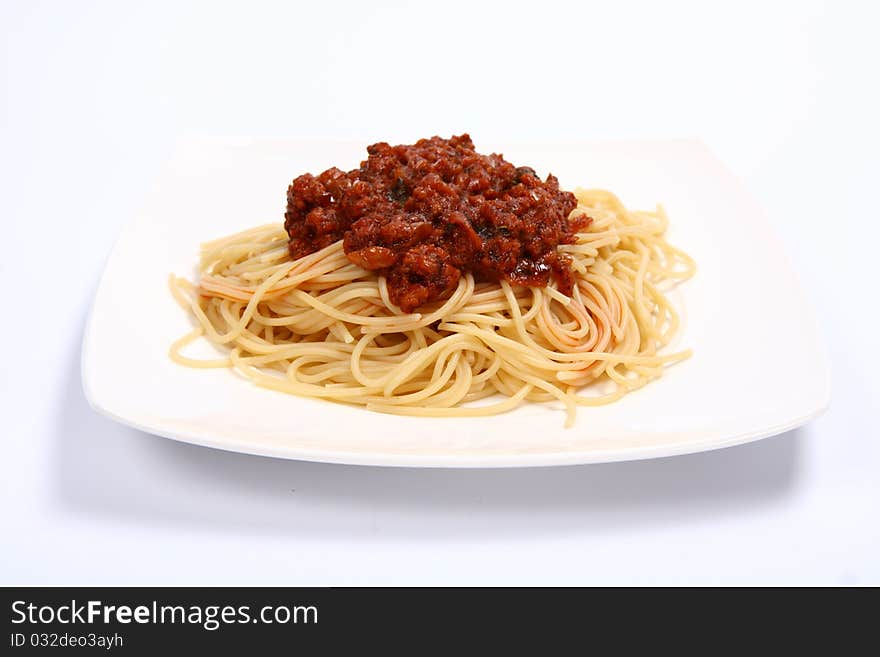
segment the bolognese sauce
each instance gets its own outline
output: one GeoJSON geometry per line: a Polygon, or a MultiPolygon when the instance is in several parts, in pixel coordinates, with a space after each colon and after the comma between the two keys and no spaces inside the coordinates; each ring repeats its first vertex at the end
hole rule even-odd
{"type": "Polygon", "coordinates": [[[383,141],[367,147],[368,157],[357,169],[347,172],[333,167],[316,176],[307,173],[294,179],[288,189],[285,222],[291,257],[297,259],[342,239],[347,258],[353,263],[386,276],[390,300],[406,313],[451,291],[465,272],[472,272],[477,281],[505,280],[516,285],[543,287],[553,278],[561,292],[570,295],[574,280],[567,255],[558,253],[557,246],[575,242],[575,233],[589,225],[588,216],[568,217],[577,204],[574,194],[560,190],[557,178],[550,174],[543,182],[530,167],[516,167],[498,154],[483,155],[476,152],[468,134],[445,139],[434,137],[408,145],[391,146],[383,141]]]}

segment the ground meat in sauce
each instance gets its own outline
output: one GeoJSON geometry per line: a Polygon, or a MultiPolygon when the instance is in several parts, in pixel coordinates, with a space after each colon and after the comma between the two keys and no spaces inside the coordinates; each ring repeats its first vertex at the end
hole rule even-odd
{"type": "Polygon", "coordinates": [[[392,146],[383,142],[367,147],[368,157],[359,168],[346,173],[334,167],[316,176],[307,173],[294,179],[288,189],[285,222],[291,256],[297,259],[342,239],[345,253],[352,263],[387,276],[390,299],[406,313],[453,290],[464,272],[472,271],[477,281],[505,280],[518,285],[542,287],[553,277],[562,292],[570,293],[574,282],[567,256],[557,253],[557,245],[575,242],[574,233],[590,224],[586,215],[568,219],[577,202],[573,194],[559,189],[558,180],[551,174],[542,182],[530,167],[516,167],[497,154],[483,155],[476,152],[468,134],[445,139],[434,137],[409,145],[392,146]]]}

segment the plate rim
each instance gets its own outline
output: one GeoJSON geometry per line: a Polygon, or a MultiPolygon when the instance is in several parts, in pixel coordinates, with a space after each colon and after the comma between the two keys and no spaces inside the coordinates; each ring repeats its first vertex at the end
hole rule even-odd
{"type": "Polygon", "coordinates": [[[82,386],[87,403],[97,413],[122,425],[152,435],[182,443],[248,455],[308,462],[375,467],[450,468],[484,469],[566,466],[636,461],[707,452],[745,444],[786,433],[804,425],[825,413],[831,404],[830,387],[826,386],[826,393],[820,405],[801,416],[785,423],[719,440],[684,441],[655,446],[630,447],[614,449],[574,450],[548,452],[504,453],[482,452],[478,454],[433,452],[411,453],[379,451],[324,450],[301,448],[293,446],[270,448],[258,443],[210,436],[202,432],[167,428],[163,426],[143,424],[130,416],[119,414],[100,404],[90,391],[84,358],[82,364],[82,386]]]}

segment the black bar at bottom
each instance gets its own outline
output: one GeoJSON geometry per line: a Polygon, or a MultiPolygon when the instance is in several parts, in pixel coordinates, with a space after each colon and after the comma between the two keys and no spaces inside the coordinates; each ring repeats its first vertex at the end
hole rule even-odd
{"type": "MultiPolygon", "coordinates": [[[[437,651],[471,654],[475,637],[494,654],[502,645],[533,646],[529,652],[544,654],[615,647],[598,654],[625,654],[638,646],[677,647],[712,637],[711,645],[752,645],[756,636],[783,632],[787,641],[804,630],[831,629],[828,607],[814,607],[812,614],[780,616],[792,596],[784,593],[751,592],[745,605],[742,596],[731,591],[636,589],[564,589],[354,588],[2,588],[4,633],[0,640],[0,653],[9,655],[75,649],[79,653],[176,654],[195,649],[197,654],[216,649],[241,655],[307,651],[303,654],[350,654],[353,646],[362,648],[369,655],[393,646],[413,655],[437,651]],[[811,624],[809,617],[822,613],[822,623],[811,624]]],[[[857,627],[869,627],[849,616],[849,634],[857,627]]]]}

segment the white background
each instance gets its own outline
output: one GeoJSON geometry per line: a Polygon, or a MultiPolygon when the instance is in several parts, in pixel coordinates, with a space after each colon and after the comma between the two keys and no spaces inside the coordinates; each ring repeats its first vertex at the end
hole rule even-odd
{"type": "MultiPolygon", "coordinates": [[[[880,187],[877,13],[870,2],[725,3],[542,2],[479,3],[238,3],[1,2],[0,15],[4,62],[0,144],[2,411],[0,584],[421,584],[880,583],[880,445],[877,440],[878,374],[877,245],[880,187]],[[85,403],[79,382],[79,351],[85,317],[107,253],[180,136],[200,135],[337,137],[405,143],[421,136],[464,132],[477,140],[664,137],[701,137],[743,181],[770,212],[820,316],[833,364],[833,403],[828,414],[801,429],[750,445],[685,457],[609,465],[502,471],[384,469],[289,462],[208,450],[149,436],[95,415],[85,403]]],[[[773,377],[773,362],[754,375],[773,377]]]]}

